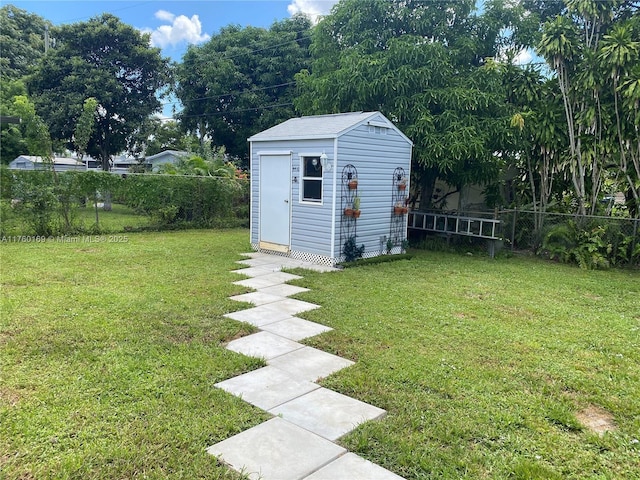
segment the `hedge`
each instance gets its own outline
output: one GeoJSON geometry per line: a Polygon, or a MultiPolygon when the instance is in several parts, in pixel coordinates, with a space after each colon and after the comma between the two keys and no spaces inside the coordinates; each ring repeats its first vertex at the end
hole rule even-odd
{"type": "Polygon", "coordinates": [[[80,226],[72,220],[74,208],[102,201],[109,197],[113,202],[129,206],[138,213],[153,218],[152,226],[156,229],[201,228],[248,225],[249,209],[249,182],[245,179],[146,174],[134,174],[118,175],[105,172],[66,172],[10,170],[4,167],[0,169],[0,193],[3,223],[10,218],[21,218],[27,231],[19,232],[25,235],[50,235],[80,233],[80,226]]]}

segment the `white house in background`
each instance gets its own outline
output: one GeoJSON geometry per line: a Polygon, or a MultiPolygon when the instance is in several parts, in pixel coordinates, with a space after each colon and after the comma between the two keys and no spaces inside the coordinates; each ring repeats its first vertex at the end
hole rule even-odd
{"type": "MultiPolygon", "coordinates": [[[[21,155],[9,163],[9,169],[20,170],[45,170],[49,168],[49,165],[39,156],[21,155]]],[[[63,157],[54,157],[52,160],[55,172],[72,171],[82,171],[86,170],[86,164],[75,159],[63,157]]]]}
{"type": "Polygon", "coordinates": [[[152,170],[150,171],[157,171],[161,165],[169,163],[175,165],[182,159],[188,156],[188,152],[183,151],[169,150],[165,150],[165,151],[146,157],[145,162],[146,166],[152,170]]]}

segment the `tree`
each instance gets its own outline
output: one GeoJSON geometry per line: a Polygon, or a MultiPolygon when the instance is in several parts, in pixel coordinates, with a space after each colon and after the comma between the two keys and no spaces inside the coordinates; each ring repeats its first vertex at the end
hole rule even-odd
{"type": "MultiPolygon", "coordinates": [[[[28,152],[28,148],[22,134],[24,129],[24,125],[7,123],[0,125],[0,157],[3,164],[7,164],[20,155],[28,152]]],[[[22,81],[18,80],[0,82],[0,115],[5,116],[18,116],[14,102],[17,96],[27,96],[27,90],[22,81]]]]}
{"type": "Polygon", "coordinates": [[[495,62],[487,62],[485,58],[498,56],[500,35],[499,16],[473,16],[474,1],[451,1],[427,2],[412,0],[345,0],[335,6],[331,14],[319,23],[313,34],[313,61],[311,71],[303,71],[296,77],[301,93],[295,104],[305,115],[358,110],[379,110],[396,123],[414,142],[414,160],[412,170],[419,180],[421,195],[420,207],[429,208],[435,183],[438,178],[461,189],[471,183],[492,183],[498,178],[504,163],[504,156],[495,153],[513,150],[509,143],[515,140],[509,125],[511,110],[506,101],[500,69],[495,62]]]}
{"type": "Polygon", "coordinates": [[[95,123],[95,116],[98,105],[98,101],[92,97],[85,100],[83,106],[83,110],[77,122],[74,134],[74,141],[76,149],[80,156],[81,159],[86,151],[95,123]]]}
{"type": "Polygon", "coordinates": [[[53,136],[67,141],[72,149],[76,125],[82,113],[85,99],[93,97],[98,103],[95,113],[95,125],[86,148],[87,153],[102,160],[103,169],[108,171],[111,156],[125,150],[127,139],[149,115],[159,110],[161,106],[156,93],[168,83],[168,60],[161,57],[159,49],[149,47],[149,37],[130,26],[124,24],[114,16],[105,14],[86,22],[67,25],[60,28],[57,37],[56,47],[49,50],[28,83],[38,110],[49,126],[53,136]]]}
{"type": "Polygon", "coordinates": [[[627,181],[627,186],[634,203],[632,210],[636,215],[640,215],[640,65],[640,20],[637,16],[632,20],[623,22],[613,27],[610,33],[604,36],[598,56],[604,71],[609,71],[614,105],[616,130],[619,152],[619,172],[627,181]]]}
{"type": "Polygon", "coordinates": [[[6,5],[0,8],[0,43],[2,47],[0,51],[0,83],[4,83],[10,80],[22,79],[45,53],[45,31],[52,26],[49,22],[36,14],[31,14],[12,5],[6,5]]]}
{"type": "Polygon", "coordinates": [[[51,138],[47,126],[36,112],[34,105],[27,96],[14,96],[14,110],[22,121],[23,135],[29,154],[33,155],[40,156],[46,161],[51,161],[53,156],[51,138]]]}
{"type": "Polygon", "coordinates": [[[565,0],[562,14],[553,17],[544,24],[538,50],[555,73],[564,107],[569,150],[569,168],[579,214],[595,213],[606,171],[618,163],[625,176],[629,171],[627,160],[634,155],[625,145],[627,141],[638,141],[634,128],[624,128],[623,121],[634,121],[634,113],[627,110],[624,114],[621,109],[621,77],[630,73],[638,58],[637,34],[637,28],[627,28],[622,24],[629,18],[637,22],[637,8],[633,2],[622,0],[565,0]]]}
{"type": "Polygon", "coordinates": [[[565,189],[563,179],[567,163],[566,159],[568,150],[563,106],[557,99],[560,95],[556,81],[546,79],[534,68],[521,68],[511,65],[506,65],[504,78],[509,96],[509,102],[518,108],[518,112],[512,118],[511,126],[516,129],[519,136],[518,150],[513,156],[515,161],[514,165],[519,171],[518,178],[522,178],[525,193],[518,200],[531,207],[534,213],[534,225],[536,232],[541,230],[547,209],[554,193],[554,186],[560,185],[560,197],[565,189]]]}
{"type": "Polygon", "coordinates": [[[189,132],[197,134],[202,142],[209,137],[215,145],[224,145],[230,155],[248,159],[247,138],[253,134],[289,118],[295,114],[292,104],[295,95],[294,74],[308,66],[310,40],[309,35],[310,21],[302,16],[295,16],[290,19],[274,23],[270,29],[251,27],[242,28],[234,25],[225,27],[206,44],[190,47],[176,70],[176,94],[184,106],[179,115],[180,122],[189,132]]]}
{"type": "Polygon", "coordinates": [[[199,148],[199,144],[198,140],[195,136],[185,133],[184,129],[180,123],[176,121],[168,121],[164,122],[155,117],[150,117],[135,134],[130,137],[129,150],[137,157],[146,157],[151,156],[166,150],[173,150],[197,152],[199,148]]]}

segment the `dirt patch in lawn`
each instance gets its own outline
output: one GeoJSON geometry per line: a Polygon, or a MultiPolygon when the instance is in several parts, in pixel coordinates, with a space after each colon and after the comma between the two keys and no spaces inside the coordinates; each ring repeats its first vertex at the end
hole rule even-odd
{"type": "Polygon", "coordinates": [[[616,426],[612,415],[607,411],[599,407],[592,405],[577,413],[576,416],[579,422],[584,426],[597,434],[601,435],[608,431],[612,431],[616,429],[616,426]]]}

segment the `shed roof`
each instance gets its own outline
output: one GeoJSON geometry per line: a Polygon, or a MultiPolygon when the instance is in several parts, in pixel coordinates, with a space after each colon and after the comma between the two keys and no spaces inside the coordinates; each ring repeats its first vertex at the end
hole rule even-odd
{"type": "Polygon", "coordinates": [[[412,143],[394,124],[387,119],[379,112],[356,112],[310,116],[293,118],[254,135],[247,140],[252,141],[286,140],[293,139],[335,138],[343,134],[374,117],[379,116],[383,118],[390,128],[392,128],[398,132],[410,143],[412,143]]]}

